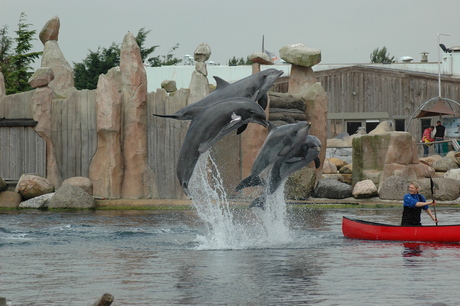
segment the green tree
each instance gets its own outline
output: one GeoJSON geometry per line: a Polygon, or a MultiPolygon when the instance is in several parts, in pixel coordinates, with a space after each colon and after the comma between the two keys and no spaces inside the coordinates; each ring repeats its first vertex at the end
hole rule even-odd
{"type": "MultiPolygon", "coordinates": [[[[96,52],[89,50],[88,56],[84,59],[82,63],[74,63],[75,88],[79,89],[95,89],[97,86],[97,82],[100,74],[105,74],[110,69],[119,65],[120,63],[120,47],[113,42],[110,48],[101,48],[100,46],[96,52]]],[[[146,31],[145,28],[141,28],[138,32],[135,38],[140,50],[141,57],[144,63],[150,66],[174,65],[180,62],[181,60],[174,57],[173,51],[174,51],[180,46],[177,44],[171,48],[167,55],[159,55],[155,57],[150,57],[150,55],[160,46],[156,45],[148,48],[144,47],[147,36],[151,31],[146,31]]]]}
{"type": "Polygon", "coordinates": [[[395,63],[394,56],[390,57],[390,55],[385,46],[381,49],[377,48],[373,50],[373,51],[370,56],[371,62],[372,63],[395,63]]]}
{"type": "Polygon", "coordinates": [[[30,90],[31,87],[28,81],[33,72],[31,65],[43,52],[29,52],[33,48],[32,41],[34,40],[35,30],[29,30],[30,24],[25,23],[26,13],[21,13],[16,33],[17,37],[13,39],[8,36],[8,27],[4,26],[0,31],[0,67],[4,76],[6,93],[11,94],[30,90]],[[15,46],[13,49],[13,42],[15,42],[15,46]]]}
{"type": "Polygon", "coordinates": [[[249,58],[249,56],[247,56],[246,61],[243,57],[237,58],[234,55],[232,59],[229,59],[228,64],[230,66],[247,65],[252,65],[252,63],[249,58]]]}
{"type": "Polygon", "coordinates": [[[100,48],[95,52],[91,51],[82,63],[74,63],[74,86],[78,89],[96,89],[99,75],[107,73],[110,69],[119,65],[120,59],[120,48],[113,43],[111,47],[107,48],[100,48]]]}

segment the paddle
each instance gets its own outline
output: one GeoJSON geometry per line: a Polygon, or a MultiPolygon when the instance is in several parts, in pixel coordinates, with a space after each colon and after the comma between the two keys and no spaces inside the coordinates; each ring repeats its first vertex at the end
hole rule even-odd
{"type": "MultiPolygon", "coordinates": [[[[435,201],[434,194],[434,183],[430,175],[430,182],[431,188],[432,200],[435,201]]],[[[436,225],[438,225],[437,217],[436,212],[436,205],[433,205],[434,212],[436,225]]]]}

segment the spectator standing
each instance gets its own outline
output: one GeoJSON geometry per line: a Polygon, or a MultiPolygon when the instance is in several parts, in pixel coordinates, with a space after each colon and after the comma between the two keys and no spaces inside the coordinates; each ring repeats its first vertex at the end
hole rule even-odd
{"type": "MultiPolygon", "coordinates": [[[[445,136],[445,128],[442,124],[441,121],[437,121],[437,124],[435,133],[434,138],[436,142],[441,141],[443,141],[445,136]]],[[[435,153],[441,155],[439,156],[444,156],[443,147],[443,143],[435,143],[435,153]]]]}
{"type": "Polygon", "coordinates": [[[430,142],[433,142],[434,140],[435,139],[431,138],[431,134],[434,129],[434,126],[429,126],[431,127],[426,128],[423,133],[421,142],[425,143],[424,144],[423,146],[424,150],[424,157],[427,157],[429,153],[429,146],[431,146],[430,142]]]}

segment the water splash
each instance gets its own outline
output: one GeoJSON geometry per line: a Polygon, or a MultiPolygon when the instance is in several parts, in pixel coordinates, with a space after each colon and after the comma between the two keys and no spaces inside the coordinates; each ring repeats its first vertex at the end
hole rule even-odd
{"type": "Polygon", "coordinates": [[[286,218],[286,206],[282,187],[276,194],[267,196],[265,210],[257,208],[250,209],[244,208],[236,208],[231,206],[222,183],[221,177],[214,162],[208,153],[202,155],[197,163],[189,184],[189,190],[191,194],[193,204],[200,218],[206,223],[207,233],[196,238],[200,249],[241,249],[281,247],[291,241],[288,222],[286,218]]]}

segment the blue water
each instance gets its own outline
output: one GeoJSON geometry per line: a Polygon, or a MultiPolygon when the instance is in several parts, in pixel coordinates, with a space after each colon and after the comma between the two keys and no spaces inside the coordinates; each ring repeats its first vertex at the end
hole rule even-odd
{"type": "MultiPolygon", "coordinates": [[[[361,241],[344,238],[341,232],[341,219],[343,215],[373,221],[398,224],[401,212],[400,208],[364,209],[316,209],[309,205],[300,209],[287,206],[284,225],[274,223],[274,227],[281,227],[282,236],[270,232],[258,213],[246,208],[229,208],[234,228],[248,228],[246,234],[231,238],[243,241],[226,245],[224,235],[218,236],[194,208],[183,211],[136,211],[132,210],[65,212],[51,212],[30,210],[0,211],[0,296],[6,297],[9,305],[88,305],[107,292],[115,296],[114,305],[170,305],[174,304],[197,305],[278,305],[282,304],[359,305],[431,305],[435,303],[458,305],[460,300],[460,277],[460,245],[429,244],[394,242],[361,241]],[[254,240],[259,225],[261,241],[254,240]],[[271,241],[266,237],[286,237],[271,241]]],[[[460,224],[460,209],[438,207],[437,212],[440,224],[460,224]]],[[[422,223],[429,224],[430,220],[424,215],[422,223]]]]}

